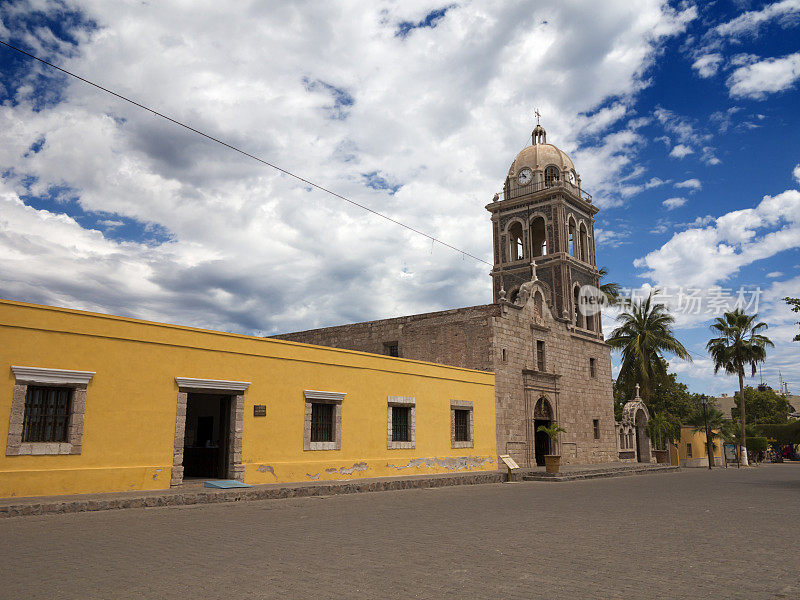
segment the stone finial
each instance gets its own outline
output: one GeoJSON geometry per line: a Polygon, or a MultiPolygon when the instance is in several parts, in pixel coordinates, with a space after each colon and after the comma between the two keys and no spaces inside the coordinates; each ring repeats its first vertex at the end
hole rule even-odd
{"type": "Polygon", "coordinates": [[[492,202],[498,202],[499,200],[499,193],[495,193],[494,198],[493,196],[492,202]]]}
{"type": "Polygon", "coordinates": [[[635,400],[640,400],[640,384],[636,383],[635,386],[635,400]]]}
{"type": "Polygon", "coordinates": [[[499,295],[500,301],[505,301],[506,299],[506,292],[502,286],[499,292],[499,295]]]}

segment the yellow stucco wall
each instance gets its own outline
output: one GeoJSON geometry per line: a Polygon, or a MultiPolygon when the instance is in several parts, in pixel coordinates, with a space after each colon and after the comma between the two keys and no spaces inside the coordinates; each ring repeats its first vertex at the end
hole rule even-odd
{"type": "Polygon", "coordinates": [[[71,310],[0,300],[0,431],[7,434],[14,382],[13,365],[97,372],[88,385],[81,455],[29,456],[5,456],[0,457],[0,497],[169,488],[173,457],[178,389],[175,377],[244,381],[252,382],[244,396],[243,450],[244,482],[256,484],[453,472],[457,470],[487,470],[496,469],[494,375],[490,373],[355,352],[149,322],[71,310]],[[305,390],[343,391],[341,450],[303,451],[305,390]],[[387,450],[387,396],[416,397],[416,449],[387,450]],[[451,449],[450,434],[450,399],[474,402],[474,448],[451,449]],[[267,417],[253,417],[254,404],[267,405],[267,417]]]}
{"type": "MultiPolygon", "coordinates": [[[[678,446],[678,455],[681,466],[707,466],[706,441],[706,436],[704,431],[696,432],[693,427],[682,427],[681,432],[681,440],[678,446]],[[692,447],[692,457],[688,458],[687,446],[689,443],[692,447]]],[[[722,441],[718,436],[714,436],[712,442],[715,446],[713,453],[715,460],[715,464],[722,460],[722,441]]]]}

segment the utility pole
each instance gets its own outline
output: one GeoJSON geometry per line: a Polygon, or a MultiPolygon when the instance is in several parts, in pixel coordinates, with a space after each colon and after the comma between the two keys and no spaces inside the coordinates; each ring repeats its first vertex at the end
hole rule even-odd
{"type": "Polygon", "coordinates": [[[712,464],[713,456],[712,447],[709,439],[709,435],[707,415],[707,409],[708,399],[706,395],[702,394],[700,398],[701,403],[703,407],[705,429],[706,441],[706,447],[708,458],[708,467],[710,471],[712,468],[712,464]]]}

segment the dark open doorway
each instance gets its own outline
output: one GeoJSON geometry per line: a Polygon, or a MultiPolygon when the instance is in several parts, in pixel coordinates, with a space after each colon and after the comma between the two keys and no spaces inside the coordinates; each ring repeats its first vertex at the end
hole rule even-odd
{"type": "Polygon", "coordinates": [[[215,478],[223,479],[228,478],[228,449],[230,438],[230,426],[231,396],[214,394],[189,393],[187,399],[184,451],[183,457],[184,477],[215,478]]]}
{"type": "Polygon", "coordinates": [[[537,466],[545,466],[545,455],[550,454],[551,453],[549,436],[546,433],[538,431],[539,426],[551,427],[552,421],[549,420],[537,419],[534,422],[535,456],[537,466]]]}
{"type": "Polygon", "coordinates": [[[536,466],[545,466],[545,455],[551,454],[551,445],[549,436],[545,433],[537,430],[541,426],[550,427],[553,422],[553,410],[548,400],[544,397],[540,397],[535,404],[533,416],[534,418],[534,449],[536,466]]]}

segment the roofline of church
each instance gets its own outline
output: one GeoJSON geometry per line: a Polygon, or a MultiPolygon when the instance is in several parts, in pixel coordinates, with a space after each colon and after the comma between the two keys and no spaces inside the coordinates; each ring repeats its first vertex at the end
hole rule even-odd
{"type": "Polygon", "coordinates": [[[304,330],[288,332],[266,336],[279,339],[283,336],[287,336],[307,333],[318,332],[352,326],[368,324],[381,324],[402,321],[411,322],[411,321],[444,316],[472,311],[476,312],[499,313],[500,309],[499,305],[495,303],[478,305],[438,311],[393,317],[369,321],[364,321],[304,330]]]}

